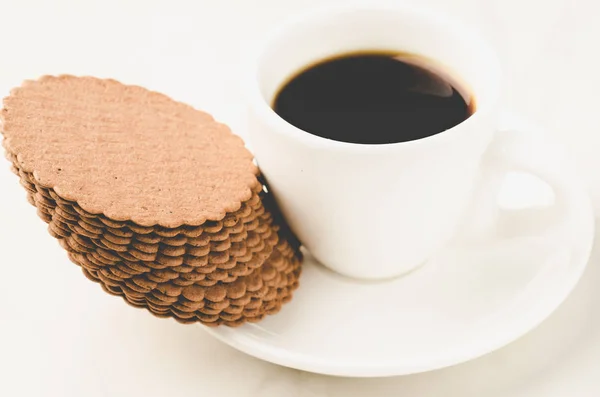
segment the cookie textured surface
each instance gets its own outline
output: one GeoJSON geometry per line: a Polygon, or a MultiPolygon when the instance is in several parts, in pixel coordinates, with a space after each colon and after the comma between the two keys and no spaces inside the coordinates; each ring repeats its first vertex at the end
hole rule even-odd
{"type": "Polygon", "coordinates": [[[182,225],[199,225],[208,220],[220,220],[229,212],[238,210],[243,202],[249,199],[259,183],[256,177],[258,170],[242,140],[223,124],[217,122],[208,114],[141,87],[124,85],[114,80],[105,80],[89,77],[47,76],[35,81],[27,81],[5,98],[1,115],[6,149],[13,154],[22,170],[32,173],[39,184],[52,189],[62,198],[78,203],[83,210],[92,214],[103,214],[116,221],[131,221],[142,226],[159,225],[172,228],[182,225]]]}
{"type": "Polygon", "coordinates": [[[132,306],[146,309],[158,317],[173,318],[179,322],[234,326],[259,321],[267,315],[276,313],[290,300],[299,282],[302,258],[297,241],[287,227],[241,140],[207,114],[140,87],[125,86],[115,81],[61,76],[26,83],[5,99],[2,120],[5,154],[41,219],[48,224],[48,231],[68,253],[69,259],[81,267],[86,277],[100,284],[107,293],[123,297],[132,306]]]}

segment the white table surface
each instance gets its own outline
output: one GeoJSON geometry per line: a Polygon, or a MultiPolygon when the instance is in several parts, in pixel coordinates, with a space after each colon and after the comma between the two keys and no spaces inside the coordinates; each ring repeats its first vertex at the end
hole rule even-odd
{"type": "MultiPolygon", "coordinates": [[[[364,380],[333,378],[286,369],[256,360],[215,341],[198,326],[182,326],[170,320],[159,320],[104,293],[98,286],[86,280],[51,237],[25,198],[25,194],[4,160],[0,165],[0,262],[2,275],[0,291],[0,396],[130,396],[307,396],[516,397],[600,396],[600,317],[588,309],[598,291],[600,253],[597,248],[590,267],[574,294],[541,327],[504,349],[468,364],[417,376],[364,380]],[[574,346],[584,336],[590,339],[589,347],[574,346]]],[[[244,137],[243,104],[238,85],[243,66],[244,50],[274,23],[299,10],[325,3],[319,0],[107,1],[22,1],[0,0],[0,91],[3,96],[23,79],[58,73],[88,74],[113,78],[158,90],[208,111],[244,137]]],[[[591,192],[597,210],[600,206],[600,141],[598,129],[600,82],[599,23],[600,3],[595,0],[427,0],[462,21],[473,25],[496,46],[506,73],[506,104],[547,126],[549,134],[564,143],[576,159],[591,192]]]]}

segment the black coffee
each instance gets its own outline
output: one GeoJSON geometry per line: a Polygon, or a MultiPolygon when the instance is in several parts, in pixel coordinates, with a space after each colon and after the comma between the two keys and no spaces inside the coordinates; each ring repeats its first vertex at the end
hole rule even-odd
{"type": "Polygon", "coordinates": [[[457,87],[455,82],[442,70],[423,57],[397,52],[366,52],[345,55],[327,59],[309,66],[291,78],[281,89],[276,96],[272,107],[278,115],[291,124],[309,133],[334,140],[346,142],[368,144],[382,144],[415,140],[437,134],[466,120],[475,110],[474,101],[462,87],[457,87]]]}

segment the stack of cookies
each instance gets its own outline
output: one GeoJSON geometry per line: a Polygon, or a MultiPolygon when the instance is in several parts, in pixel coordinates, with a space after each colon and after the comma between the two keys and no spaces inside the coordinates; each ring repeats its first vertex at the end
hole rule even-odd
{"type": "Polygon", "coordinates": [[[49,231],[68,252],[69,258],[80,267],[88,278],[98,283],[109,293],[121,296],[132,305],[147,309],[157,316],[174,318],[183,323],[199,322],[211,326],[224,325],[233,326],[261,320],[264,316],[278,312],[298,285],[301,261],[299,246],[280,217],[273,200],[267,194],[251,155],[240,138],[209,115],[157,93],[135,86],[127,86],[112,80],[67,76],[47,76],[35,81],[27,81],[5,98],[1,118],[6,154],[40,217],[49,224],[49,231]]]}

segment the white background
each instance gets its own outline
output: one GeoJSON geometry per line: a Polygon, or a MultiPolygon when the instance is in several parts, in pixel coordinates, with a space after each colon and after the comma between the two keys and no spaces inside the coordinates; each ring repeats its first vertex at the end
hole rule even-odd
{"type": "MultiPolygon", "coordinates": [[[[600,256],[596,253],[588,272],[571,298],[541,328],[505,349],[474,362],[430,374],[381,380],[357,380],[323,377],[277,367],[243,355],[210,338],[198,326],[182,326],[173,321],[157,319],[102,292],[98,286],[87,281],[48,234],[8,167],[8,161],[0,162],[0,303],[0,396],[293,396],[409,396],[413,397],[562,396],[600,396],[600,318],[590,307],[599,276],[595,266],[600,256]],[[576,342],[596,331],[599,336],[582,349],[576,342]]],[[[248,46],[282,18],[326,1],[306,0],[118,1],[1,1],[0,6],[0,92],[3,96],[23,79],[58,73],[88,74],[112,78],[158,90],[209,112],[244,136],[243,105],[239,85],[248,46]]],[[[597,209],[600,204],[600,158],[599,151],[600,37],[600,3],[594,0],[427,0],[433,5],[478,29],[498,51],[506,74],[505,104],[547,126],[549,134],[563,143],[575,158],[589,187],[597,209]]]]}

